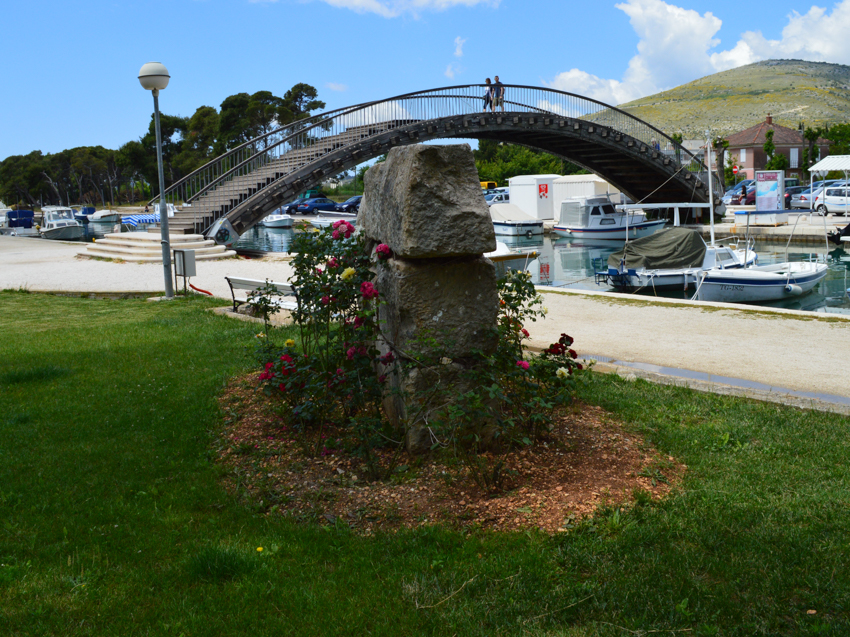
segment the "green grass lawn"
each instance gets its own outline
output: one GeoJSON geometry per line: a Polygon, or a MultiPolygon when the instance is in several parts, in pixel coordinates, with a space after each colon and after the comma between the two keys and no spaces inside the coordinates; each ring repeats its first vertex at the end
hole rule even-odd
{"type": "Polygon", "coordinates": [[[361,538],[344,528],[294,524],[262,514],[247,498],[232,498],[222,489],[223,470],[214,463],[217,433],[224,423],[215,399],[229,377],[250,368],[257,326],[212,315],[201,300],[160,303],[79,299],[3,291],[0,304],[0,635],[542,635],[642,635],[647,633],[698,635],[850,635],[850,478],[847,419],[593,374],[579,389],[582,398],[610,410],[636,432],[689,468],[682,487],[661,504],[639,499],[634,508],[604,511],[562,535],[470,533],[434,528],[361,538]]]}

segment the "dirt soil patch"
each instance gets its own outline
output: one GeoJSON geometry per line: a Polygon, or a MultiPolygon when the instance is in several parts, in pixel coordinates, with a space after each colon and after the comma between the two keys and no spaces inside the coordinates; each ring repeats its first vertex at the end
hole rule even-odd
{"type": "Polygon", "coordinates": [[[680,479],[687,467],[659,454],[641,438],[625,431],[621,423],[597,406],[577,403],[555,415],[552,429],[537,446],[508,453],[504,457],[508,488],[497,494],[486,493],[437,454],[414,458],[403,454],[389,481],[368,482],[362,461],[334,447],[334,433],[329,431],[319,455],[309,456],[299,438],[275,412],[274,402],[257,389],[256,374],[233,380],[220,399],[226,419],[219,446],[219,459],[228,469],[228,488],[236,495],[246,495],[269,515],[282,514],[326,524],[345,524],[362,533],[435,524],[496,530],[517,530],[535,528],[547,533],[562,532],[601,506],[627,504],[638,489],[657,499],[664,496],[680,479]]]}

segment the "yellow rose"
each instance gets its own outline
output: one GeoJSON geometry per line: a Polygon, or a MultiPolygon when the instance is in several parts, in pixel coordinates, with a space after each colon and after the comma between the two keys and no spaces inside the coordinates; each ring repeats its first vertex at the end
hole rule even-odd
{"type": "Polygon", "coordinates": [[[345,269],[341,275],[341,280],[346,281],[350,279],[356,274],[356,270],[351,267],[349,267],[345,269]]]}
{"type": "Polygon", "coordinates": [[[290,348],[295,346],[295,342],[293,339],[289,339],[285,341],[285,346],[290,348]]]}

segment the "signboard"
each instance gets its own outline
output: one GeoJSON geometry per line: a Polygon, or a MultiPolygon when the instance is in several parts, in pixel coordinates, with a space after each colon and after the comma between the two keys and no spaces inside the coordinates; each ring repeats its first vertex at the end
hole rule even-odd
{"type": "Polygon", "coordinates": [[[548,184],[539,184],[538,189],[539,189],[539,193],[538,194],[540,199],[544,199],[548,198],[548,191],[549,187],[548,184]]]}
{"type": "Polygon", "coordinates": [[[784,171],[779,170],[777,171],[756,171],[756,197],[755,201],[756,205],[756,211],[784,210],[784,171]]]}
{"type": "Polygon", "coordinates": [[[734,175],[737,175],[739,171],[739,169],[737,165],[735,165],[734,167],[733,165],[732,171],[734,175]]]}

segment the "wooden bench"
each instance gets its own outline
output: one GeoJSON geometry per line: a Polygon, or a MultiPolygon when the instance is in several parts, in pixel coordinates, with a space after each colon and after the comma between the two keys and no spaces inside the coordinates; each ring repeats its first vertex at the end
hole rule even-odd
{"type": "Polygon", "coordinates": [[[261,288],[270,287],[274,289],[274,295],[270,300],[271,304],[279,309],[294,310],[298,307],[296,292],[291,284],[272,281],[267,279],[261,280],[226,276],[225,278],[230,287],[233,300],[233,312],[237,311],[238,307],[243,304],[251,304],[254,300],[254,292],[261,288]]]}

